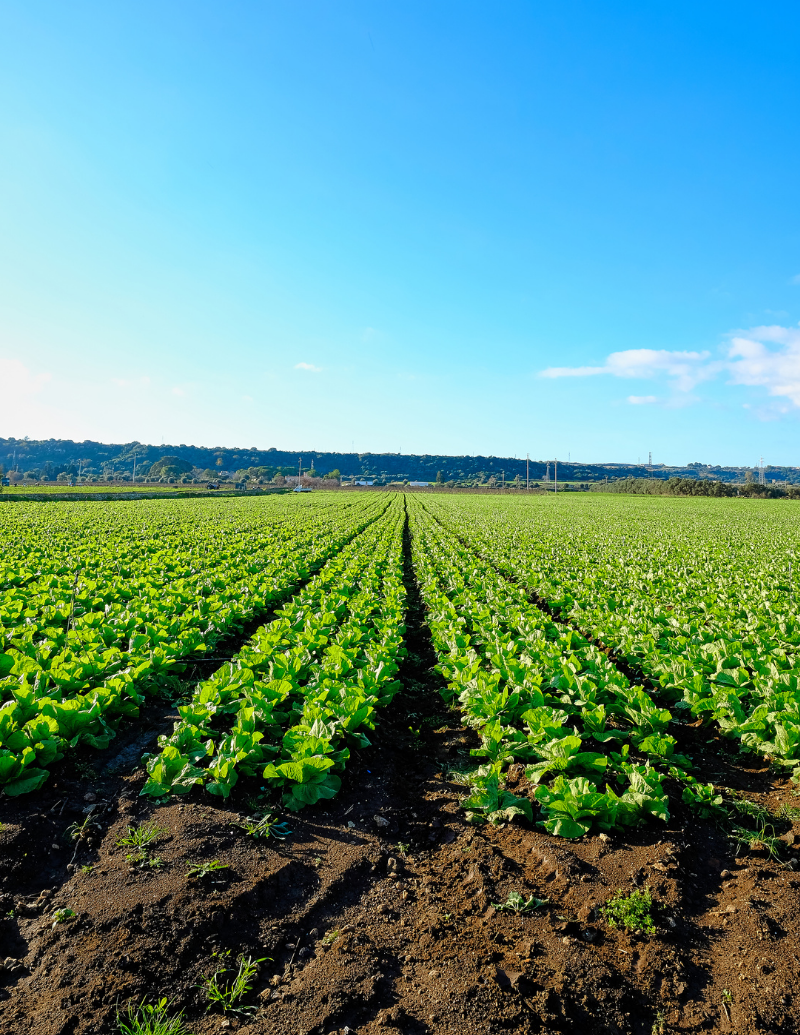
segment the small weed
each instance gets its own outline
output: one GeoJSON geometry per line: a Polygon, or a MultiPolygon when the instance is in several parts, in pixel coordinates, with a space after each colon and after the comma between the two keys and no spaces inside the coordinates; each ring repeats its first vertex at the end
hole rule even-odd
{"type": "Polygon", "coordinates": [[[64,835],[65,839],[75,842],[85,841],[91,834],[95,826],[94,822],[90,814],[81,823],[75,822],[70,825],[66,830],[64,835]]]}
{"type": "Polygon", "coordinates": [[[66,907],[56,910],[53,914],[53,929],[60,924],[66,923],[75,918],[77,914],[74,910],[66,907]]]}
{"type": "Polygon", "coordinates": [[[147,1004],[143,1003],[136,1007],[129,1005],[126,1014],[117,1013],[117,1025],[121,1035],[190,1035],[183,1023],[182,1016],[182,1011],[175,1016],[170,1016],[168,1012],[169,1004],[165,997],[155,1004],[147,1004]]]}
{"type": "Polygon", "coordinates": [[[410,741],[408,746],[413,750],[418,751],[423,749],[424,745],[422,739],[422,729],[415,729],[410,726],[408,728],[410,736],[410,741]]]}
{"type": "Polygon", "coordinates": [[[186,876],[190,879],[201,879],[215,873],[225,870],[229,868],[228,864],[224,864],[218,860],[214,860],[210,862],[204,862],[193,864],[189,864],[189,869],[186,876]]]}
{"type": "Polygon", "coordinates": [[[444,774],[444,779],[461,786],[468,786],[472,783],[471,778],[476,769],[474,760],[470,759],[466,759],[454,762],[448,766],[444,774]]]}
{"type": "Polygon", "coordinates": [[[737,814],[763,826],[771,819],[770,813],[764,806],[743,797],[737,797],[729,800],[728,804],[735,814],[737,814]]]}
{"type": "Polygon", "coordinates": [[[81,866],[81,872],[87,875],[92,873],[94,868],[93,864],[87,864],[81,866]]]}
{"type": "Polygon", "coordinates": [[[656,1016],[651,1031],[651,1035],[666,1035],[667,1030],[666,1021],[666,1016],[663,1011],[659,1011],[656,1016]]]}
{"type": "Polygon", "coordinates": [[[321,940],[322,944],[328,946],[334,943],[339,936],[339,929],[328,932],[321,940]]]}
{"type": "Polygon", "coordinates": [[[776,813],[777,818],[791,822],[800,821],[800,808],[795,807],[784,803],[779,808],[776,813]]]}
{"type": "Polygon", "coordinates": [[[738,825],[733,825],[730,830],[728,836],[737,846],[737,857],[744,848],[750,851],[766,851],[772,859],[779,860],[779,851],[781,843],[772,826],[764,826],[757,832],[738,825]]]}
{"type": "Polygon", "coordinates": [[[88,762],[80,760],[75,760],[73,763],[73,767],[79,778],[85,780],[93,782],[97,780],[97,772],[94,766],[88,762]]]}
{"type": "Polygon", "coordinates": [[[610,928],[623,929],[627,931],[650,934],[655,933],[655,926],[652,915],[653,901],[649,888],[643,891],[636,889],[626,896],[621,892],[618,888],[616,894],[600,909],[610,928]]]}
{"type": "Polygon", "coordinates": [[[244,830],[246,834],[254,839],[272,837],[283,840],[292,833],[285,822],[267,812],[258,818],[249,818],[233,824],[244,830]]]}
{"type": "Polygon", "coordinates": [[[251,991],[253,978],[257,975],[260,964],[268,958],[253,960],[249,957],[239,956],[238,968],[235,974],[227,966],[218,970],[198,986],[204,991],[209,1004],[207,1010],[215,1006],[221,1007],[224,1012],[247,1012],[255,1007],[241,1007],[240,1000],[251,991]]]}
{"type": "Polygon", "coordinates": [[[127,829],[126,834],[115,843],[116,847],[131,847],[140,850],[145,849],[151,844],[160,838],[167,831],[154,825],[143,825],[137,826],[129,825],[127,829]]]}
{"type": "Polygon", "coordinates": [[[150,846],[168,832],[164,829],[151,824],[137,826],[129,825],[125,835],[116,841],[115,847],[132,847],[133,851],[126,855],[126,860],[141,867],[160,868],[162,864],[160,857],[150,857],[149,852],[150,846]]]}
{"type": "Polygon", "coordinates": [[[549,903],[549,899],[541,899],[531,896],[525,901],[523,895],[516,891],[509,892],[507,901],[503,904],[497,903],[491,903],[495,910],[513,912],[516,914],[523,914],[532,912],[544,905],[549,903]]]}

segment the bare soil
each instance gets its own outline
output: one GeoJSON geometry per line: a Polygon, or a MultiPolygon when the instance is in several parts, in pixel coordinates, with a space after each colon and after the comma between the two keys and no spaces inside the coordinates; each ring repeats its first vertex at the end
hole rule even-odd
{"type": "MultiPolygon", "coordinates": [[[[645,1035],[672,1032],[790,1033],[800,1031],[797,992],[800,916],[793,844],[783,852],[788,866],[753,852],[736,859],[732,842],[713,822],[696,822],[674,799],[671,822],[609,839],[592,836],[568,843],[523,822],[498,828],[468,826],[458,804],[465,791],[452,777],[475,742],[443,702],[418,600],[412,596],[403,689],[386,713],[370,748],[353,754],[338,798],[286,819],[293,833],[284,840],[254,840],[234,823],[251,813],[260,785],[238,786],[227,803],[200,792],[160,805],[138,797],[144,778],[138,758],[177,717],[156,703],[107,750],[62,766],[39,795],[0,801],[0,1024],[3,1035],[99,1035],[116,1031],[117,1007],[166,996],[184,1011],[188,1030],[198,1035],[232,1029],[252,1035],[332,1035],[336,1033],[603,1033],[645,1035]],[[242,1015],[210,1011],[198,983],[241,955],[263,960],[242,1015]],[[649,887],[657,903],[655,935],[634,935],[611,929],[597,909],[617,890],[649,887]],[[152,848],[160,867],[136,867],[116,843],[131,824],[153,823],[164,831],[152,848]],[[526,916],[496,910],[513,890],[548,901],[526,916]],[[76,852],[65,831],[88,818],[96,825],[76,852]],[[218,860],[228,868],[189,879],[189,864],[218,860]],[[55,924],[58,909],[72,909],[75,917],[55,924]]],[[[758,763],[745,764],[700,728],[685,728],[681,748],[704,760],[700,775],[771,807],[800,804],[789,784],[758,763]]],[[[530,792],[520,766],[511,775],[516,793],[530,792]]],[[[788,843],[800,825],[783,824],[788,843]]]]}

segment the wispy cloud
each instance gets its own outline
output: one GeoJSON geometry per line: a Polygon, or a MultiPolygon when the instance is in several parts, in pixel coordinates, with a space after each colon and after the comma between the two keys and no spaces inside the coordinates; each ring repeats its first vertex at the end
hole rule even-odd
{"type": "Polygon", "coordinates": [[[322,368],[306,362],[300,362],[295,365],[294,369],[317,373],[322,371],[322,368]]]}
{"type": "Polygon", "coordinates": [[[116,386],[122,388],[138,388],[151,386],[151,379],[147,376],[143,376],[134,379],[118,378],[111,378],[111,383],[116,386]]]}
{"type": "Polygon", "coordinates": [[[790,278],[790,282],[793,284],[797,284],[800,285],[800,273],[798,273],[798,274],[790,278]]]}
{"type": "Polygon", "coordinates": [[[690,391],[700,382],[714,376],[721,368],[719,363],[710,362],[710,352],[697,352],[642,349],[635,349],[611,353],[602,366],[586,366],[573,368],[555,367],[542,371],[539,376],[549,378],[593,376],[605,374],[625,378],[651,379],[660,375],[666,375],[675,378],[675,387],[681,391],[690,391]]]}
{"type": "Polygon", "coordinates": [[[788,398],[795,406],[800,407],[800,330],[777,325],[753,328],[732,338],[728,354],[730,361],[727,366],[731,374],[731,383],[745,385],[765,387],[771,396],[788,398]],[[778,345],[778,349],[770,349],[764,343],[778,345]]]}
{"type": "Polygon", "coordinates": [[[6,398],[19,395],[28,396],[40,392],[46,383],[52,379],[50,373],[46,372],[34,374],[18,360],[12,359],[0,358],[0,385],[6,398]]]}
{"type": "MultiPolygon", "coordinates": [[[[722,374],[729,375],[728,384],[763,388],[776,399],[788,400],[794,407],[800,408],[800,330],[779,325],[754,327],[729,333],[723,358],[713,358],[709,352],[634,349],[611,353],[601,366],[551,367],[540,372],[539,377],[552,378],[608,375],[621,378],[647,380],[670,379],[674,394],[671,404],[700,401],[688,395],[701,383],[715,379],[722,374]]],[[[630,404],[639,405],[659,402],[654,395],[630,395],[627,400],[630,404]]]]}

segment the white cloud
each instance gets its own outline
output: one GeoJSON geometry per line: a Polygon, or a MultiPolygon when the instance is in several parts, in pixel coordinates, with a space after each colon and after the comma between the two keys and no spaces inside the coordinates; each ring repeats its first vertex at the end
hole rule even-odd
{"type": "Polygon", "coordinates": [[[18,360],[0,358],[0,384],[3,394],[7,399],[11,396],[29,396],[40,392],[45,384],[51,380],[51,373],[45,372],[35,375],[18,360]]]}
{"type": "MultiPolygon", "coordinates": [[[[701,400],[689,394],[701,382],[712,380],[726,372],[729,376],[728,384],[762,388],[776,400],[768,409],[758,411],[764,420],[770,414],[789,412],[789,404],[800,409],[800,329],[767,324],[731,333],[722,359],[712,359],[709,352],[634,349],[611,353],[602,366],[554,367],[541,371],[539,376],[549,378],[607,375],[622,378],[648,380],[670,378],[674,394],[666,405],[683,405],[701,400]],[[789,400],[781,405],[777,400],[789,400]]],[[[637,405],[658,402],[657,398],[649,395],[630,395],[627,400],[630,404],[637,405]]]]}
{"type": "Polygon", "coordinates": [[[316,373],[321,372],[322,368],[306,362],[300,362],[295,365],[294,369],[306,371],[316,373]]]}
{"type": "Polygon", "coordinates": [[[765,387],[770,395],[777,397],[786,397],[796,406],[800,407],[800,330],[777,325],[752,328],[732,338],[728,353],[729,361],[727,368],[731,374],[731,383],[744,385],[765,387]],[[764,343],[778,345],[778,349],[770,349],[764,343]]]}
{"type": "Polygon", "coordinates": [[[120,388],[138,388],[151,386],[151,379],[147,376],[143,376],[135,379],[111,378],[111,383],[120,388]]]}
{"type": "Polygon", "coordinates": [[[790,278],[790,282],[793,284],[800,284],[800,274],[798,274],[790,278]]]}
{"type": "Polygon", "coordinates": [[[711,353],[644,349],[634,349],[611,353],[603,366],[588,366],[572,368],[549,368],[541,372],[539,376],[550,378],[570,376],[593,376],[605,374],[625,378],[651,379],[660,375],[666,375],[675,378],[674,386],[680,391],[691,391],[697,384],[714,376],[721,368],[719,363],[709,362],[711,353]]]}

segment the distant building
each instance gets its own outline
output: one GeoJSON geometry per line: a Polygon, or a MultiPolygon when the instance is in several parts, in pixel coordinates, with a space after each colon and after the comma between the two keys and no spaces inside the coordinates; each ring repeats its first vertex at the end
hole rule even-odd
{"type": "Polygon", "coordinates": [[[431,483],[427,481],[409,481],[409,487],[428,487],[431,483]]]}
{"type": "Polygon", "coordinates": [[[310,487],[299,484],[292,490],[295,492],[310,492],[314,490],[310,487]]]}
{"type": "Polygon", "coordinates": [[[352,483],[360,486],[370,486],[374,485],[374,480],[357,480],[352,483]]]}

